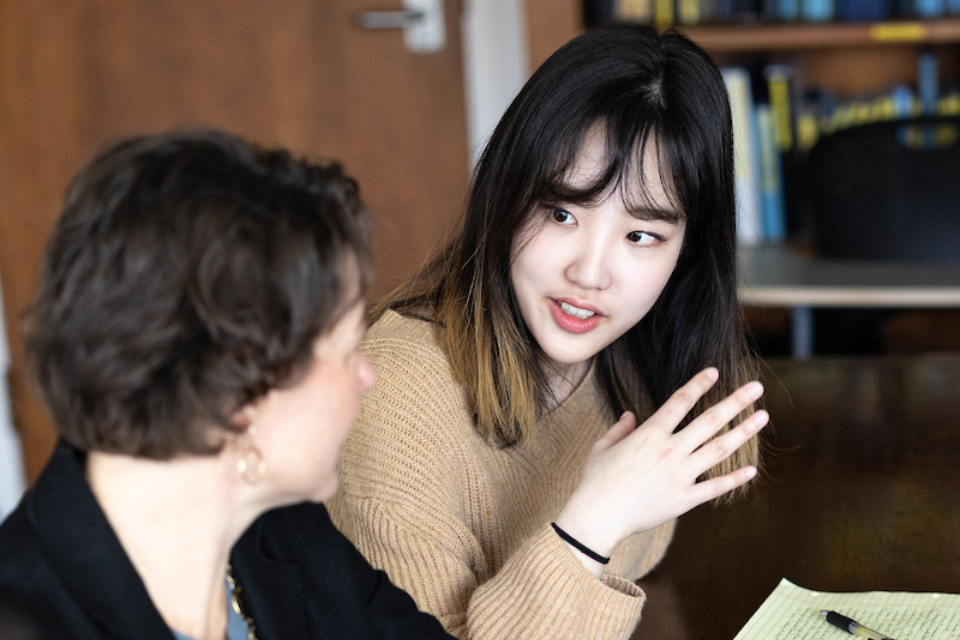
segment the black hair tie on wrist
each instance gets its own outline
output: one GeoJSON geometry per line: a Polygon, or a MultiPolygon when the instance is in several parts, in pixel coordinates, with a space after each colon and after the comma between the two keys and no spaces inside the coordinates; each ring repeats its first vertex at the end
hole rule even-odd
{"type": "Polygon", "coordinates": [[[555,523],[551,523],[551,525],[561,539],[568,543],[581,552],[590,558],[604,565],[609,563],[610,559],[609,557],[605,557],[593,551],[574,538],[562,529],[555,523]]]}

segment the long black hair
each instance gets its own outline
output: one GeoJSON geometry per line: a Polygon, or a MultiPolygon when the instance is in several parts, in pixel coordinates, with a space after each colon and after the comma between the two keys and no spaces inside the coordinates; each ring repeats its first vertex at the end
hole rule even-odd
{"type": "MultiPolygon", "coordinates": [[[[479,432],[505,446],[521,441],[548,405],[549,391],[537,350],[515,303],[509,274],[514,243],[544,202],[588,202],[611,187],[630,194],[643,185],[642,161],[646,144],[656,145],[661,175],[686,222],[684,242],[676,268],[658,301],[644,319],[598,355],[598,375],[614,416],[629,408],[642,416],[707,365],[718,366],[722,380],[703,402],[712,404],[745,381],[748,367],[736,296],[737,275],[732,123],[726,90],[718,67],[702,49],[680,33],[641,26],[614,26],[586,32],[559,49],[534,73],[501,119],[477,166],[462,227],[448,246],[413,280],[390,296],[380,307],[413,313],[427,309],[442,329],[453,367],[473,404],[479,432]],[[606,166],[594,183],[572,193],[567,180],[590,129],[599,126],[606,132],[606,166]]],[[[746,448],[747,460],[756,458],[755,449],[746,448]]],[[[727,463],[742,467],[744,459],[727,463]]]]}

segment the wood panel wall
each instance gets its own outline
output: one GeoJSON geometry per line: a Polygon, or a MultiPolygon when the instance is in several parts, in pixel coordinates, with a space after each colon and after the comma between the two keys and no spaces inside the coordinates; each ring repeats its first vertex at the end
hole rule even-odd
{"type": "Polygon", "coordinates": [[[416,56],[405,53],[400,32],[361,32],[352,27],[353,14],[360,9],[395,8],[395,0],[150,0],[144,3],[95,0],[0,0],[0,262],[13,360],[11,383],[15,414],[25,448],[28,476],[32,481],[48,456],[56,437],[38,400],[30,391],[24,360],[20,315],[33,296],[43,243],[56,217],[68,178],[105,141],[130,134],[196,126],[221,126],[267,145],[282,144],[303,155],[339,158],[359,181],[364,198],[378,219],[380,242],[378,266],[380,290],[394,285],[419,265],[426,253],[438,243],[461,208],[468,177],[459,36],[459,1],[447,0],[448,45],[443,55],[416,56]]]}
{"type": "Polygon", "coordinates": [[[583,19],[582,0],[526,0],[529,61],[531,73],[558,48],[577,35],[583,32],[583,19]]]}

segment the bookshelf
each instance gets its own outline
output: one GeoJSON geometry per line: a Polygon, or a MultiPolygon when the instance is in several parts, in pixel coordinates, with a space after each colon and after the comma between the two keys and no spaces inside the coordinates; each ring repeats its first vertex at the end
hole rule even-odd
{"type": "MultiPolygon", "coordinates": [[[[864,334],[863,342],[881,342],[879,347],[856,346],[851,349],[879,348],[890,352],[935,351],[956,348],[956,312],[943,311],[957,308],[958,267],[946,265],[921,265],[837,262],[811,255],[810,211],[798,206],[794,199],[794,226],[788,234],[789,244],[804,247],[804,257],[784,246],[759,245],[743,255],[778,260],[778,268],[748,269],[747,281],[754,286],[743,292],[748,329],[762,344],[782,344],[784,332],[789,332],[789,352],[793,357],[806,358],[814,353],[814,309],[833,309],[832,315],[818,316],[817,334],[828,328],[834,333],[820,346],[829,353],[840,342],[860,343],[843,332],[864,334]],[[950,285],[951,301],[935,294],[919,301],[915,294],[950,285]],[[776,273],[775,281],[758,286],[757,273],[776,273]],[[858,270],[870,272],[872,280],[867,284],[858,270]],[[903,273],[915,274],[908,284],[903,282],[903,273]]],[[[960,16],[925,20],[895,20],[879,22],[765,23],[677,26],[707,50],[722,65],[744,66],[756,70],[770,64],[785,64],[792,69],[798,91],[812,87],[825,88],[839,101],[868,101],[898,85],[909,87],[919,94],[920,57],[933,55],[938,61],[939,87],[942,93],[955,92],[960,84],[960,16]]],[[[803,165],[804,152],[793,151],[794,166],[803,165]]]]}
{"type": "Polygon", "coordinates": [[[774,52],[802,52],[812,50],[834,50],[855,47],[867,47],[905,45],[913,46],[949,44],[960,43],[960,16],[933,20],[920,21],[916,20],[863,23],[827,23],[741,24],[702,26],[677,25],[680,30],[713,54],[761,53],[774,52]]]}
{"type": "Polygon", "coordinates": [[[839,100],[853,99],[879,93],[898,85],[917,87],[920,54],[933,53],[939,63],[939,86],[945,90],[960,87],[960,16],[926,20],[895,20],[879,22],[771,23],[758,22],[737,24],[674,25],[706,49],[722,65],[740,65],[755,68],[768,64],[787,64],[793,68],[796,85],[799,90],[815,87],[827,89],[839,100]]]}

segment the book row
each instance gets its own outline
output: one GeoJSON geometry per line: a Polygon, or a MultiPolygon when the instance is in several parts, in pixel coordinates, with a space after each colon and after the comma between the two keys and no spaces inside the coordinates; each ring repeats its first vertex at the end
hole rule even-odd
{"type": "MultiPolygon", "coordinates": [[[[919,59],[918,80],[916,87],[899,85],[879,94],[841,100],[822,88],[799,86],[792,66],[784,64],[767,65],[757,69],[741,67],[724,67],[722,71],[730,99],[734,131],[735,172],[739,236],[741,243],[778,242],[797,231],[802,222],[797,220],[798,190],[803,176],[805,160],[820,139],[845,129],[883,120],[895,120],[924,115],[960,116],[960,88],[953,86],[940,88],[938,59],[932,54],[922,54],[919,59]]],[[[905,128],[903,145],[932,144],[926,137],[911,138],[905,128]]]]}
{"type": "Polygon", "coordinates": [[[754,22],[787,23],[803,22],[818,23],[835,21],[846,22],[879,21],[901,19],[926,19],[960,15],[960,0],[586,0],[585,15],[588,24],[600,24],[612,22],[635,22],[653,24],[663,27],[678,25],[716,24],[754,22]]]}

